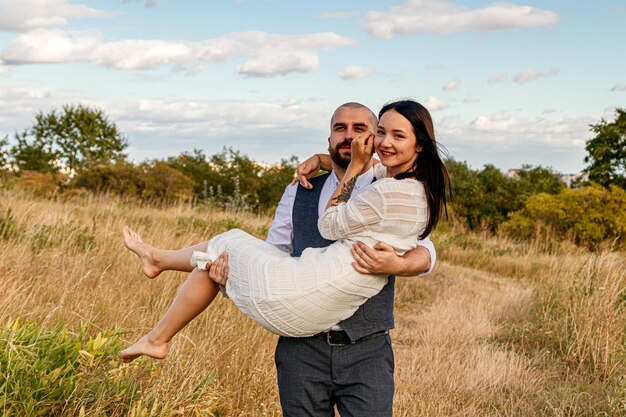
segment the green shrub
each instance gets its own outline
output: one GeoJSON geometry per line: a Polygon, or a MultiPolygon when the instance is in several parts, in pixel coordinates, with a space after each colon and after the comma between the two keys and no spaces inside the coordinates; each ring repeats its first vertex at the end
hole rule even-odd
{"type": "Polygon", "coordinates": [[[156,161],[148,164],[143,164],[143,178],[144,186],[141,197],[159,201],[190,201],[193,197],[193,190],[192,181],[181,172],[173,168],[166,163],[160,161],[156,161]]]}
{"type": "Polygon", "coordinates": [[[135,165],[125,162],[120,162],[113,164],[98,165],[80,172],[74,179],[71,184],[73,188],[82,188],[96,192],[111,192],[119,195],[139,197],[157,201],[187,201],[193,199],[193,189],[191,180],[179,171],[171,167],[166,162],[154,161],[135,165]]]}
{"type": "Polygon", "coordinates": [[[77,188],[82,188],[96,192],[111,192],[120,195],[139,196],[143,189],[142,171],[138,166],[125,162],[120,162],[113,164],[102,164],[94,166],[87,170],[83,170],[77,174],[72,181],[71,186],[77,188]]]}
{"type": "Polygon", "coordinates": [[[87,406],[106,390],[113,407],[116,397],[132,396],[137,389],[132,380],[113,380],[103,377],[112,366],[111,362],[117,355],[121,341],[116,333],[103,335],[99,333],[94,337],[88,337],[86,327],[82,327],[78,332],[71,332],[58,325],[49,330],[43,330],[31,322],[22,324],[16,321],[0,329],[0,368],[4,377],[0,391],[3,397],[2,404],[4,415],[36,416],[43,415],[61,415],[72,401],[80,400],[81,404],[87,406]]]}
{"type": "Polygon", "coordinates": [[[626,234],[626,190],[613,186],[609,190],[596,185],[579,189],[565,189],[561,193],[553,195],[542,193],[528,198],[523,209],[511,214],[508,221],[502,224],[501,231],[511,237],[523,240],[543,238],[547,235],[552,235],[559,240],[570,239],[576,243],[594,248],[603,241],[617,239],[616,244],[623,247],[626,234]]]}
{"type": "Polygon", "coordinates": [[[120,329],[93,334],[85,324],[77,331],[70,330],[58,324],[46,330],[32,322],[20,323],[19,320],[0,328],[0,415],[26,417],[49,416],[123,416],[176,415],[185,410],[191,415],[218,415],[224,406],[216,401],[214,393],[216,381],[212,373],[203,374],[188,393],[179,394],[176,386],[168,387],[150,386],[161,370],[154,362],[147,360],[137,360],[129,364],[120,364],[118,356],[122,342],[120,329]]]}
{"type": "Polygon", "coordinates": [[[466,163],[448,159],[446,165],[450,174],[452,193],[451,201],[455,214],[472,230],[480,229],[493,231],[508,218],[509,213],[520,210],[528,197],[542,192],[552,194],[560,192],[565,186],[561,181],[557,173],[547,168],[525,165],[512,177],[507,177],[495,166],[488,164],[479,171],[471,169],[466,163]]]}

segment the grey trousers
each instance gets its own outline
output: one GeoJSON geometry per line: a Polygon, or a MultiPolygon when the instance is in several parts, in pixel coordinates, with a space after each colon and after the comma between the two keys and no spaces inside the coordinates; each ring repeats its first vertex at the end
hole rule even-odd
{"type": "Polygon", "coordinates": [[[394,360],[390,336],[386,334],[345,346],[329,346],[320,338],[313,337],[303,338],[280,337],[276,348],[275,359],[277,370],[279,394],[284,417],[333,417],[335,404],[341,417],[392,417],[394,360]]]}

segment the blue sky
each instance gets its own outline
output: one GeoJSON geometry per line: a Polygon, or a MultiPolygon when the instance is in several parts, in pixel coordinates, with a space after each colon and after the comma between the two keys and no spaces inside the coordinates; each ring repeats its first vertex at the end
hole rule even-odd
{"type": "Polygon", "coordinates": [[[277,0],[148,0],[102,1],[58,0],[0,0],[0,137],[26,128],[33,120],[33,114],[73,102],[102,107],[129,139],[129,156],[136,160],[171,156],[198,148],[210,155],[227,146],[246,153],[255,160],[273,163],[296,154],[301,159],[326,149],[329,119],[335,107],[346,101],[361,101],[376,112],[386,101],[412,97],[430,108],[439,140],[453,157],[478,168],[489,162],[504,170],[527,164],[548,166],[562,172],[576,172],[583,168],[584,142],[591,137],[588,124],[613,119],[615,106],[626,107],[626,1],[528,1],[508,2],[428,0],[295,1],[277,0]]]}

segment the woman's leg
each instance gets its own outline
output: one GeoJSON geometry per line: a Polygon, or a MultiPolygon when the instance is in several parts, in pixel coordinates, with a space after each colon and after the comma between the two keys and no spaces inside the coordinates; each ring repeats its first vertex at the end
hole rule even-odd
{"type": "Polygon", "coordinates": [[[170,339],[192,320],[209,306],[219,291],[219,286],[209,278],[207,271],[194,269],[188,277],[165,314],[152,330],[133,345],[122,351],[120,355],[124,362],[130,362],[143,354],[156,359],[162,359],[166,357],[170,339]]]}
{"type": "Polygon", "coordinates": [[[164,271],[171,270],[185,272],[191,272],[194,268],[190,263],[191,258],[194,251],[206,251],[207,247],[207,242],[203,242],[189,247],[177,250],[163,250],[144,243],[138,234],[126,226],[124,226],[123,231],[124,243],[126,247],[140,257],[143,273],[150,278],[154,278],[164,271]]]}

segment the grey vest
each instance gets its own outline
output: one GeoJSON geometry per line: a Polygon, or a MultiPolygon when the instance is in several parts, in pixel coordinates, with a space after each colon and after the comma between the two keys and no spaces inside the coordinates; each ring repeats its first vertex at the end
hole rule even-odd
{"type": "MultiPolygon", "coordinates": [[[[304,249],[311,247],[325,247],[334,242],[323,238],[320,234],[317,226],[319,201],[322,189],[329,174],[325,174],[308,180],[314,187],[309,190],[298,185],[292,213],[293,235],[292,241],[293,251],[291,255],[295,257],[300,256],[304,249]]],[[[352,341],[359,339],[372,333],[393,328],[394,326],[393,309],[395,276],[390,276],[388,282],[379,293],[360,306],[353,316],[339,323],[352,341]]]]}

